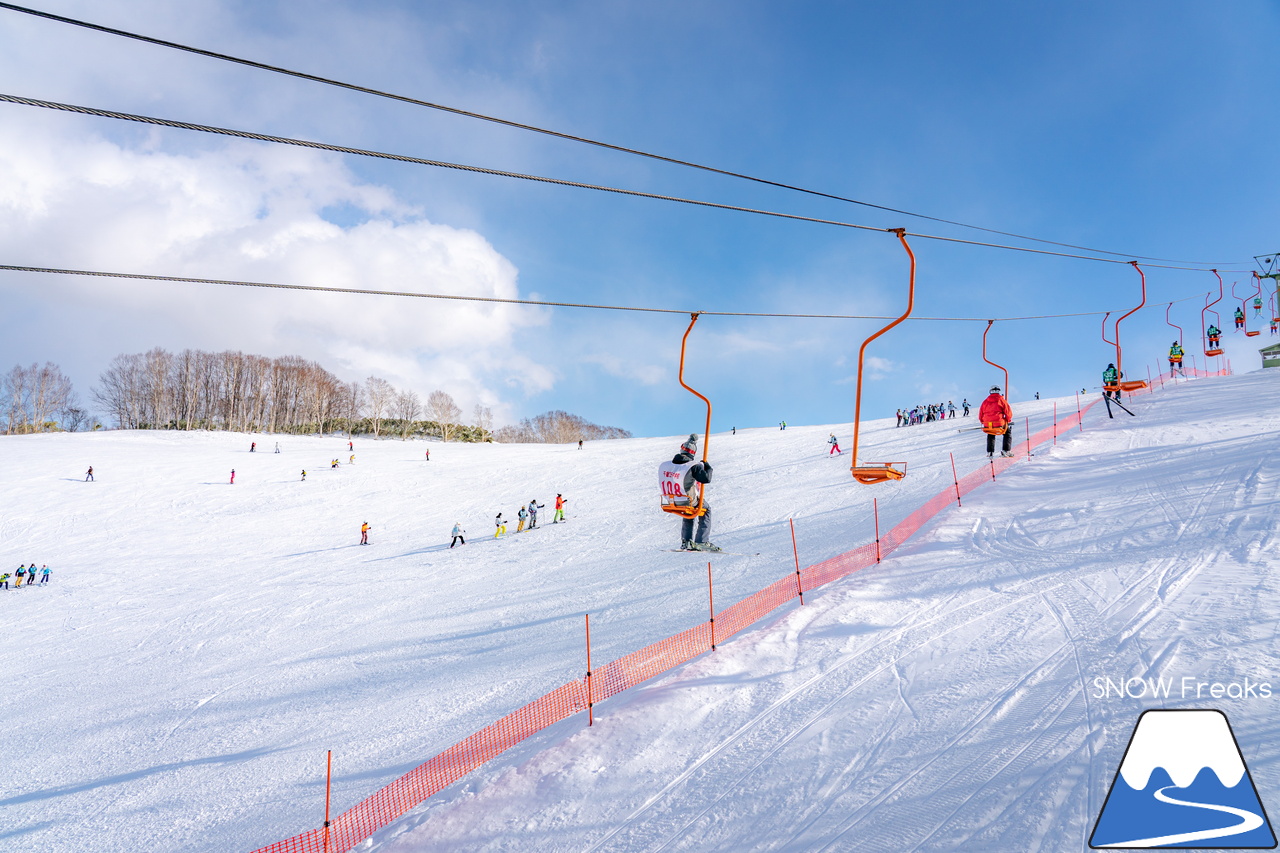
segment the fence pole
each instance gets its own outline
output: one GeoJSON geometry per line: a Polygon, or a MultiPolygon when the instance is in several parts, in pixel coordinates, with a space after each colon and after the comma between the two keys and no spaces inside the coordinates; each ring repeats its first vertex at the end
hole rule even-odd
{"type": "Polygon", "coordinates": [[[1031,442],[1030,444],[1029,421],[1029,417],[1024,416],[1024,423],[1026,435],[1026,441],[1027,449],[1026,454],[1028,457],[1033,456],[1031,442]]]}
{"type": "Polygon", "coordinates": [[[1079,393],[1077,391],[1076,396],[1078,419],[1078,423],[1079,431],[1083,431],[1082,417],[1082,413],[1080,405],[1079,397],[1079,393]]]}
{"type": "Polygon", "coordinates": [[[327,757],[326,792],[325,803],[325,817],[323,827],[323,847],[324,853],[329,853],[329,843],[331,822],[330,817],[331,772],[332,770],[332,751],[329,749],[327,757]]]}
{"type": "Polygon", "coordinates": [[[589,726],[593,726],[593,701],[591,679],[592,675],[591,664],[590,630],[589,621],[589,614],[584,614],[586,630],[586,647],[587,661],[586,684],[588,697],[589,726]]]}
{"type": "Polygon", "coordinates": [[[878,521],[878,504],[877,499],[873,498],[873,513],[875,521],[875,535],[876,557],[876,562],[880,564],[881,560],[880,540],[878,521]]]}
{"type": "Polygon", "coordinates": [[[1152,387],[1153,384],[1151,374],[1151,370],[1150,365],[1147,365],[1148,381],[1148,393],[1150,393],[1154,390],[1152,387]]]}
{"type": "Polygon", "coordinates": [[[954,454],[953,452],[949,454],[951,459],[951,466],[953,470],[953,481],[955,485],[958,506],[962,506],[961,495],[958,484],[958,478],[956,472],[956,468],[954,460],[954,454]]]}
{"type": "Polygon", "coordinates": [[[991,457],[989,457],[989,462],[991,473],[991,477],[993,481],[996,479],[994,468],[994,459],[991,457]]]}
{"type": "Polygon", "coordinates": [[[712,567],[709,560],[707,565],[708,585],[708,589],[710,613],[711,645],[710,647],[712,651],[716,651],[715,632],[714,605],[712,579],[712,567]]]}
{"type": "Polygon", "coordinates": [[[804,605],[800,566],[798,558],[798,550],[796,544],[796,539],[793,519],[789,519],[791,532],[791,536],[793,543],[793,553],[795,561],[796,573],[797,592],[801,605],[804,605]]]}
{"type": "Polygon", "coordinates": [[[1056,400],[1053,404],[1053,414],[1052,431],[1053,445],[1056,446],[1056,439],[1057,435],[1056,428],[1056,400]]]}

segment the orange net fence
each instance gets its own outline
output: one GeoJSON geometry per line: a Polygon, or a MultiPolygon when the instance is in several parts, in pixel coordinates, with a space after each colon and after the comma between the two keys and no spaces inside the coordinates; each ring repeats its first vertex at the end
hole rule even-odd
{"type": "MultiPolygon", "coordinates": [[[[713,623],[701,623],[599,667],[586,679],[566,683],[478,731],[405,774],[339,816],[330,827],[313,829],[258,849],[252,853],[345,853],[419,804],[524,739],[569,716],[682,665],[717,644],[752,625],[801,594],[874,564],[904,543],[942,511],[979,486],[990,481],[1030,451],[1078,427],[1084,415],[1102,401],[1097,398],[1082,409],[1038,431],[1017,445],[1014,456],[997,458],[958,479],[897,523],[880,539],[792,573],[715,614],[713,623]]],[[[1206,371],[1187,368],[1185,377],[1224,376],[1228,371],[1206,371]]],[[[1151,383],[1172,381],[1170,374],[1162,374],[1151,383]]],[[[1150,394],[1152,387],[1138,393],[1150,394]]]]}

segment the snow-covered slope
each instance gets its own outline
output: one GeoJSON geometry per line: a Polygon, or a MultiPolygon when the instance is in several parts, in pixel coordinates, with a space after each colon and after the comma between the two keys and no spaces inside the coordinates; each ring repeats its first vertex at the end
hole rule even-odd
{"type": "MultiPolygon", "coordinates": [[[[0,719],[32,721],[0,754],[0,849],[205,851],[248,849],[320,823],[325,749],[334,749],[336,813],[455,741],[585,670],[581,613],[592,613],[593,659],[603,663],[705,619],[705,560],[673,552],[678,524],[655,509],[655,468],[680,439],[639,439],[574,447],[471,446],[416,443],[356,441],[356,463],[330,470],[328,459],[347,459],[345,439],[280,438],[283,453],[247,453],[252,436],[113,433],[5,438],[0,461],[0,566],[35,560],[55,569],[48,589],[0,592],[7,679],[0,685],[0,719]],[[568,498],[569,523],[541,529],[493,542],[492,515],[560,492],[568,498]],[[448,529],[458,520],[471,532],[465,547],[448,551],[448,529]],[[356,545],[361,521],[373,525],[370,547],[356,545]]],[[[1280,375],[1258,374],[1188,383],[1136,402],[1137,419],[1099,419],[970,497],[882,564],[829,587],[670,676],[598,706],[595,728],[571,719],[523,743],[379,835],[379,850],[735,850],[1082,849],[1139,711],[1152,706],[1224,707],[1231,718],[1264,802],[1276,791],[1270,699],[1096,698],[1094,678],[1185,674],[1205,681],[1280,680],[1270,537],[1276,521],[1280,463],[1269,450],[1280,415],[1280,375]]],[[[982,462],[982,436],[945,423],[898,429],[881,420],[865,432],[866,458],[910,460],[907,480],[873,488],[851,484],[845,460],[825,459],[827,427],[746,430],[713,436],[715,541],[740,555],[714,559],[720,608],[789,572],[794,516],[802,564],[814,563],[872,538],[871,497],[888,526],[951,482],[950,451],[962,473],[982,462]]],[[[1036,431],[1056,401],[1014,405],[1036,431]]]]}

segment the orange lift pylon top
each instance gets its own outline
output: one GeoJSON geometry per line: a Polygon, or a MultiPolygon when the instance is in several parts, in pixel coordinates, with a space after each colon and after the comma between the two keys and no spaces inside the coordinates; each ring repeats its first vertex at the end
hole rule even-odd
{"type": "MultiPolygon", "coordinates": [[[[982,357],[985,362],[1002,370],[1004,374],[1004,383],[1002,387],[1007,400],[1010,391],[1009,387],[1008,370],[1003,366],[990,360],[987,356],[987,336],[995,321],[988,319],[988,324],[983,333],[982,348],[982,357]]],[[[1004,435],[1008,426],[989,426],[984,424],[981,428],[983,432],[990,435],[1004,435]]]]}
{"type": "Polygon", "coordinates": [[[908,303],[906,310],[902,315],[867,338],[861,345],[858,356],[855,412],[855,418],[853,426],[852,459],[851,474],[858,483],[869,484],[902,479],[905,475],[905,462],[901,470],[893,467],[894,463],[874,463],[863,465],[858,464],[859,435],[861,418],[860,414],[865,353],[868,344],[909,317],[913,311],[916,268],[916,259],[905,237],[905,228],[893,230],[907,254],[910,262],[908,303]]]}
{"type": "MultiPolygon", "coordinates": [[[[668,495],[664,493],[661,497],[661,510],[687,518],[695,518],[706,513],[704,494],[705,484],[695,482],[696,500],[691,496],[668,495]]],[[[685,383],[683,376],[686,357],[687,340],[700,315],[698,311],[691,314],[691,321],[682,339],[678,379],[681,386],[702,400],[706,405],[707,410],[702,453],[702,461],[707,462],[709,446],[709,434],[712,411],[712,406],[708,398],[685,383]]]]}
{"type": "MultiPolygon", "coordinates": [[[[1204,354],[1208,357],[1220,356],[1224,352],[1220,345],[1216,345],[1208,340],[1207,331],[1208,327],[1205,323],[1206,313],[1211,312],[1212,306],[1218,304],[1224,297],[1223,281],[1217,269],[1211,270],[1218,279],[1219,287],[1219,297],[1212,302],[1207,301],[1210,294],[1206,294],[1206,304],[1202,312],[1202,328],[1205,334],[1205,343],[1204,354]]],[[[1215,325],[1221,333],[1220,324],[1220,317],[1216,311],[1212,311],[1215,315],[1216,320],[1215,325]]]]}

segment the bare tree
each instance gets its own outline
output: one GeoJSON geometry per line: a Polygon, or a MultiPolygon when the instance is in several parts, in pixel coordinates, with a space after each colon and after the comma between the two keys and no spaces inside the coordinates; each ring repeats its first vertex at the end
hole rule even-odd
{"type": "Polygon", "coordinates": [[[382,418],[387,414],[393,402],[395,395],[395,389],[390,383],[380,377],[369,377],[365,383],[367,399],[367,410],[372,423],[372,427],[375,438],[380,435],[381,423],[382,418]]]}
{"type": "Polygon", "coordinates": [[[405,391],[398,394],[395,400],[394,409],[395,416],[401,421],[401,428],[402,440],[405,440],[412,429],[414,421],[418,419],[422,413],[421,401],[415,391],[405,391]]]}
{"type": "Polygon", "coordinates": [[[483,406],[479,403],[476,403],[473,409],[473,424],[480,433],[480,440],[485,441],[490,440],[493,424],[493,416],[490,408],[483,406]]]}
{"type": "Polygon", "coordinates": [[[118,355],[100,377],[99,384],[91,393],[96,403],[115,420],[118,427],[124,429],[137,429],[141,424],[141,367],[142,355],[118,355]]]}
{"type": "Polygon", "coordinates": [[[355,425],[362,416],[366,396],[364,387],[358,381],[344,384],[339,402],[340,410],[339,416],[346,419],[348,428],[348,438],[352,437],[355,425]]]}
{"type": "Polygon", "coordinates": [[[0,378],[0,389],[3,393],[6,416],[6,434],[15,434],[27,431],[29,423],[29,401],[31,390],[29,386],[29,375],[25,368],[15,365],[13,369],[0,378]]]}
{"type": "Polygon", "coordinates": [[[73,392],[58,413],[60,427],[69,432],[77,432],[93,423],[94,418],[88,410],[83,408],[77,395],[73,392]]]}
{"type": "Polygon", "coordinates": [[[447,442],[454,433],[462,414],[461,410],[449,394],[440,390],[435,390],[429,395],[426,406],[426,415],[428,419],[436,422],[441,432],[442,441],[447,442]]]}

